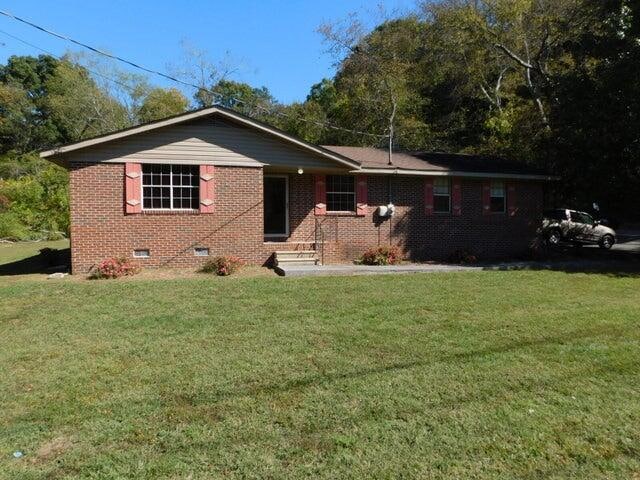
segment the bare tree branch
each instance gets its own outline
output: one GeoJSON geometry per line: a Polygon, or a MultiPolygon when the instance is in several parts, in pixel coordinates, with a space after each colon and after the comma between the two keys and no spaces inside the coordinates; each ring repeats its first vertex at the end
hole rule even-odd
{"type": "Polygon", "coordinates": [[[532,69],[534,67],[529,62],[525,61],[522,59],[508,48],[504,45],[499,43],[494,45],[496,46],[495,47],[501,50],[520,65],[524,68],[528,69],[532,69]]]}

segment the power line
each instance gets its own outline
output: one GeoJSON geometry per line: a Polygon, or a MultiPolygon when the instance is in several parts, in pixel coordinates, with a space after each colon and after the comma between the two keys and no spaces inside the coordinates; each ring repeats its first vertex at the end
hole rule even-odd
{"type": "Polygon", "coordinates": [[[4,35],[42,52],[55,58],[62,61],[67,61],[83,68],[89,72],[95,75],[113,83],[133,93],[134,92],[134,88],[126,84],[85,66],[77,62],[73,62],[60,56],[53,53],[52,52],[33,44],[21,38],[0,29],[0,33],[4,35]]]}
{"type": "MultiPolygon", "coordinates": [[[[60,39],[67,41],[98,54],[125,64],[153,75],[161,77],[184,86],[209,93],[218,98],[225,98],[225,96],[219,92],[185,81],[154,69],[151,69],[116,55],[111,54],[102,50],[74,39],[65,35],[60,34],[22,18],[0,9],[0,14],[60,39]]],[[[235,103],[242,104],[262,111],[268,114],[282,116],[282,117],[293,118],[327,128],[359,135],[374,137],[380,139],[389,137],[389,135],[376,134],[337,126],[330,123],[307,119],[300,116],[296,117],[279,111],[274,111],[259,105],[253,105],[240,99],[233,97],[226,97],[235,103]]],[[[20,41],[42,51],[46,50],[14,37],[20,41]]],[[[92,72],[93,73],[121,85],[123,85],[115,80],[107,78],[103,75],[92,72]]]]}

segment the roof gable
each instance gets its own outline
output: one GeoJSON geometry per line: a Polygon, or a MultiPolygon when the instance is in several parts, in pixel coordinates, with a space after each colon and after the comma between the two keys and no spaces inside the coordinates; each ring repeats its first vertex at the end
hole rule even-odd
{"type": "Polygon", "coordinates": [[[88,148],[100,146],[102,150],[108,149],[108,144],[117,141],[122,141],[131,137],[151,132],[168,127],[180,125],[215,116],[222,118],[261,133],[275,140],[309,152],[345,167],[358,170],[360,166],[356,160],[352,159],[310,143],[270,126],[225,108],[214,106],[186,113],[165,119],[107,134],[54,148],[40,153],[41,158],[55,159],[74,152],[78,152],[88,148]]]}

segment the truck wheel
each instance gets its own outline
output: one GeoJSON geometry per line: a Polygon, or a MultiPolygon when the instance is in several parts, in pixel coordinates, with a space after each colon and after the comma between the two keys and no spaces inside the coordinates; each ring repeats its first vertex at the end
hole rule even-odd
{"type": "Polygon", "coordinates": [[[600,241],[599,243],[599,247],[606,250],[611,249],[614,243],[614,238],[610,235],[604,235],[600,241]]]}
{"type": "Polygon", "coordinates": [[[554,246],[559,245],[559,244],[561,240],[561,234],[559,230],[555,229],[550,231],[547,237],[547,243],[554,246]]]}

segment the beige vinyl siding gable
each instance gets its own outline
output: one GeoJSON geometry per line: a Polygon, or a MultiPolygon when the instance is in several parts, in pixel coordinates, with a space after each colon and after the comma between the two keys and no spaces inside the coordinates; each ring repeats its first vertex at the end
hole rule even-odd
{"type": "Polygon", "coordinates": [[[209,117],[191,122],[169,126],[96,145],[77,152],[70,152],[64,155],[66,161],[79,161],[118,163],[127,162],[150,163],[195,164],[206,163],[210,164],[255,167],[263,166],[313,168],[342,167],[327,159],[256,131],[215,117],[209,117]]]}

